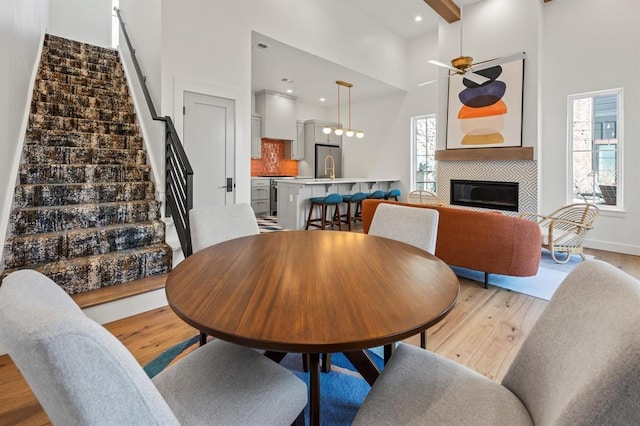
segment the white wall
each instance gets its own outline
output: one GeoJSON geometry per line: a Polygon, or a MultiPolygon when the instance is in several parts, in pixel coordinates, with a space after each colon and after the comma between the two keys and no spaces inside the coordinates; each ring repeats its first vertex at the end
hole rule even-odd
{"type": "Polygon", "coordinates": [[[70,39],[105,47],[111,47],[111,0],[50,0],[49,33],[70,39]]]}
{"type": "Polygon", "coordinates": [[[4,245],[11,206],[13,202],[13,193],[16,182],[18,164],[22,149],[28,118],[28,111],[35,73],[39,59],[44,32],[48,22],[49,0],[2,0],[0,4],[0,58],[0,149],[0,200],[2,207],[0,214],[0,251],[1,259],[4,245]]]}
{"type": "Polygon", "coordinates": [[[541,210],[547,212],[567,203],[568,196],[567,173],[568,156],[567,145],[567,95],[616,88],[624,88],[623,144],[624,160],[622,177],[624,185],[624,213],[602,211],[588,237],[587,245],[591,247],[640,255],[640,193],[637,188],[640,177],[640,169],[637,164],[640,157],[640,79],[640,50],[638,43],[640,39],[640,2],[633,0],[557,0],[544,5],[542,72],[541,125],[540,157],[543,169],[540,176],[542,200],[541,210]]]}

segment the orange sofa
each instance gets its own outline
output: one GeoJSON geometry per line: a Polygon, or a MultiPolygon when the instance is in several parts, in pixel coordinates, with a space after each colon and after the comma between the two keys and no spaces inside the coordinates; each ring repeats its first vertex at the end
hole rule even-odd
{"type": "Polygon", "coordinates": [[[439,221],[435,255],[449,265],[485,272],[485,287],[488,285],[488,273],[515,276],[532,276],[537,274],[541,256],[541,235],[539,227],[535,222],[506,215],[499,212],[489,212],[443,206],[415,204],[382,200],[367,199],[362,202],[363,231],[367,234],[378,203],[384,202],[410,206],[417,208],[431,208],[439,211],[439,221]]]}

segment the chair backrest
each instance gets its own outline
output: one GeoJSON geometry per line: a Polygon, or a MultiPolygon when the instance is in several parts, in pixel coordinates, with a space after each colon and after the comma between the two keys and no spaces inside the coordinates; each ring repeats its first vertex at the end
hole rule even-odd
{"type": "Polygon", "coordinates": [[[502,383],[518,396],[530,412],[535,424],[546,425],[566,425],[637,424],[640,417],[640,289],[640,282],[609,264],[591,259],[578,266],[563,281],[520,349],[502,383]]]}
{"type": "Polygon", "coordinates": [[[422,249],[432,254],[435,252],[439,213],[437,210],[385,203],[381,203],[376,210],[369,229],[369,234],[385,237],[406,243],[422,249]]]}
{"type": "MultiPolygon", "coordinates": [[[[579,234],[591,228],[593,223],[599,214],[599,210],[596,205],[588,203],[575,203],[563,207],[555,211],[546,217],[549,219],[559,219],[583,225],[587,228],[581,228],[577,230],[579,234]]],[[[553,228],[564,229],[573,229],[570,224],[565,224],[556,222],[553,228]]]]}
{"type": "Polygon", "coordinates": [[[407,202],[417,204],[440,204],[438,197],[435,193],[429,191],[423,190],[415,190],[410,192],[407,198],[407,202]]]}
{"type": "Polygon", "coordinates": [[[260,233],[256,218],[255,213],[250,205],[245,203],[228,205],[199,208],[193,208],[189,213],[192,247],[194,253],[206,247],[229,240],[260,233]]]}
{"type": "Polygon", "coordinates": [[[34,392],[53,424],[104,424],[123,425],[178,424],[176,417],[137,361],[119,340],[84,314],[70,297],[54,282],[40,273],[30,270],[20,270],[7,276],[0,287],[0,340],[34,392]]]}

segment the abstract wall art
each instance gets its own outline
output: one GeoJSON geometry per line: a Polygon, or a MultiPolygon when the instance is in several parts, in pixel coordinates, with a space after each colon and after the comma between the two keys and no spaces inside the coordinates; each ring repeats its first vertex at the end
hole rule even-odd
{"type": "Polygon", "coordinates": [[[446,149],[457,149],[509,147],[522,146],[522,122],[524,59],[520,59],[475,72],[489,80],[479,85],[461,75],[453,74],[449,79],[448,118],[446,149]]]}

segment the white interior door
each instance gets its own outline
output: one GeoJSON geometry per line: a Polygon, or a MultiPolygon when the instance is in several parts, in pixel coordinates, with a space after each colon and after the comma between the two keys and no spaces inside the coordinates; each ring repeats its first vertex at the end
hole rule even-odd
{"type": "Polygon", "coordinates": [[[234,159],[235,127],[235,100],[184,91],[184,146],[194,172],[193,181],[193,207],[201,207],[230,204],[234,203],[235,180],[234,159]]]}

